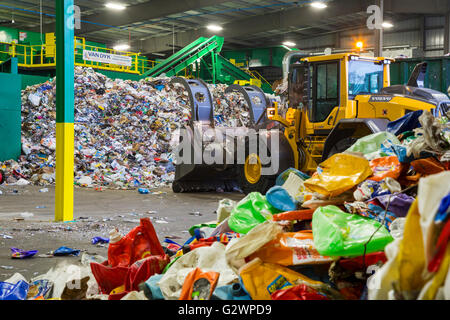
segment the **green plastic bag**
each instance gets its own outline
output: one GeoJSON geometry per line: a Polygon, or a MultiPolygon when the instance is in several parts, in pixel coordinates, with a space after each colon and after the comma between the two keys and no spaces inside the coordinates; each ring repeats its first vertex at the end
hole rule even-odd
{"type": "Polygon", "coordinates": [[[364,253],[364,246],[377,229],[380,228],[375,234],[367,245],[366,254],[384,250],[385,246],[389,243],[394,240],[388,231],[384,226],[380,226],[380,222],[375,220],[344,212],[335,206],[331,205],[319,208],[313,213],[312,225],[314,244],[317,250],[321,255],[333,257],[340,256],[349,257],[362,256],[364,253]]]}
{"type": "Polygon", "coordinates": [[[257,225],[262,223],[267,220],[271,219],[271,215],[281,212],[275,208],[267,201],[265,196],[258,192],[254,192],[249,194],[237,204],[231,213],[228,222],[230,229],[235,232],[243,234],[246,234],[257,225]]]}
{"type": "Polygon", "coordinates": [[[382,145],[385,140],[389,139],[393,144],[400,145],[400,142],[396,136],[388,132],[384,131],[384,132],[375,133],[361,138],[359,139],[349,148],[345,151],[354,152],[360,152],[366,155],[380,150],[382,145]]]}

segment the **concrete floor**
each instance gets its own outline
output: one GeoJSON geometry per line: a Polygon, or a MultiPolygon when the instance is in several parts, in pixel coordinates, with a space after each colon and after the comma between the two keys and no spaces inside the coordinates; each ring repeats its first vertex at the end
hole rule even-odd
{"type": "Polygon", "coordinates": [[[39,254],[45,254],[58,248],[64,246],[107,257],[107,245],[91,245],[91,239],[96,236],[108,237],[109,231],[115,226],[124,234],[139,224],[139,217],[150,217],[161,242],[168,236],[182,245],[190,236],[187,230],[193,225],[213,221],[217,218],[215,213],[219,200],[225,198],[240,200],[245,196],[238,193],[215,193],[175,194],[169,189],[160,189],[158,194],[139,194],[137,190],[110,190],[98,191],[86,188],[75,188],[74,219],[79,221],[67,223],[54,222],[54,205],[55,187],[49,187],[46,193],[38,192],[43,187],[31,186],[1,186],[0,205],[0,282],[19,272],[28,279],[39,274],[43,274],[62,260],[68,260],[74,263],[80,261],[80,257],[38,257],[39,254]],[[28,259],[11,259],[10,246],[25,250],[39,250],[35,257],[28,259]],[[12,239],[5,239],[4,235],[12,236],[12,239]]]}

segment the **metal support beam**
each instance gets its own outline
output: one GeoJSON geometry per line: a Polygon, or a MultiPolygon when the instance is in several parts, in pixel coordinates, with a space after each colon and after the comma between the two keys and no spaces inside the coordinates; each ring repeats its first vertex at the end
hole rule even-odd
{"type": "MultiPolygon", "coordinates": [[[[381,28],[379,29],[375,29],[374,46],[375,49],[374,52],[375,57],[382,57],[383,55],[383,29],[381,28]]],[[[384,0],[377,0],[377,4],[380,8],[381,10],[381,21],[384,21],[384,0]]]]}
{"type": "Polygon", "coordinates": [[[444,54],[450,53],[450,10],[445,16],[444,35],[444,54]]]}
{"type": "Polygon", "coordinates": [[[56,181],[55,204],[55,221],[68,221],[73,220],[73,203],[74,191],[73,187],[74,165],[74,29],[73,0],[55,0],[56,4],[56,114],[56,181]]]}

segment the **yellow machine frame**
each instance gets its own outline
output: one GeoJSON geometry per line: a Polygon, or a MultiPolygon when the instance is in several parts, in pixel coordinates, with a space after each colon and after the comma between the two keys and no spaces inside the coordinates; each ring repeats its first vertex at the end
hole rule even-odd
{"type": "Polygon", "coordinates": [[[321,122],[311,122],[306,108],[289,108],[284,118],[278,114],[278,106],[275,102],[273,107],[268,109],[268,118],[282,124],[285,128],[284,134],[293,150],[295,161],[295,168],[306,171],[315,171],[318,165],[321,161],[324,145],[328,135],[319,135],[315,133],[319,131],[330,132],[341,119],[368,118],[384,118],[392,121],[404,116],[407,112],[419,110],[430,110],[436,106],[434,104],[394,95],[389,101],[370,101],[371,95],[357,95],[354,100],[349,98],[349,61],[353,59],[363,61],[378,61],[383,64],[383,87],[390,87],[390,80],[389,63],[394,60],[381,57],[364,57],[357,54],[350,53],[338,54],[308,57],[300,60],[308,64],[337,61],[340,67],[339,88],[340,97],[339,100],[340,105],[334,107],[325,120],[321,122]],[[305,160],[300,169],[299,164],[300,153],[299,148],[303,149],[303,157],[305,160]]]}

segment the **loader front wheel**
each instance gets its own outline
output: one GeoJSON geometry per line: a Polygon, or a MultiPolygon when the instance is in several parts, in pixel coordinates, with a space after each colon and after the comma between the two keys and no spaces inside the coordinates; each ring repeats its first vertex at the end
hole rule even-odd
{"type": "Polygon", "coordinates": [[[262,167],[261,162],[257,154],[249,154],[246,159],[245,164],[240,166],[238,172],[238,179],[241,190],[246,194],[253,192],[259,192],[264,195],[275,183],[276,176],[269,176],[261,174],[262,167]]]}

